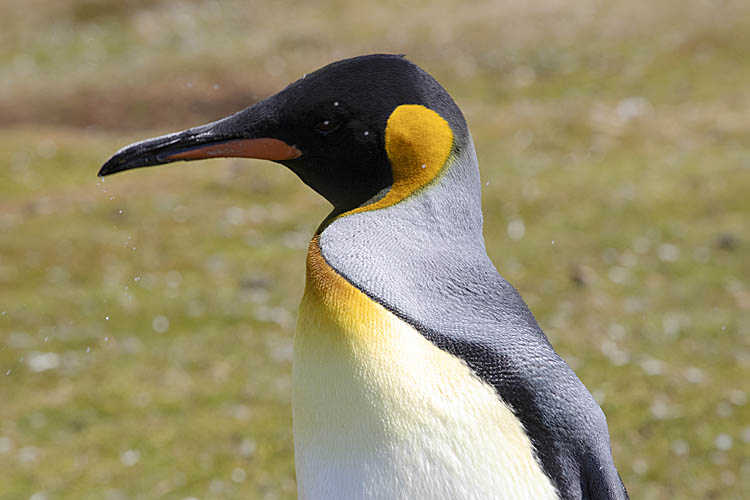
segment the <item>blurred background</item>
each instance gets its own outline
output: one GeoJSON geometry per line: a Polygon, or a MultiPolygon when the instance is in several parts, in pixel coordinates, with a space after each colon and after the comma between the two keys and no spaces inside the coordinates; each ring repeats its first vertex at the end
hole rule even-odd
{"type": "Polygon", "coordinates": [[[210,121],[247,106],[328,62],[366,52],[402,52],[440,80],[463,109],[475,139],[481,167],[488,252],[503,275],[518,287],[558,351],[573,367],[608,414],[615,460],[633,498],[741,499],[750,491],[750,10],[748,1],[667,1],[516,0],[492,2],[407,1],[349,2],[118,0],[0,0],[0,499],[44,500],[207,499],[295,499],[290,403],[290,363],[297,304],[302,294],[306,243],[330,207],[289,172],[271,163],[232,159],[170,165],[97,180],[96,171],[113,151],[132,141],[210,121]]]}

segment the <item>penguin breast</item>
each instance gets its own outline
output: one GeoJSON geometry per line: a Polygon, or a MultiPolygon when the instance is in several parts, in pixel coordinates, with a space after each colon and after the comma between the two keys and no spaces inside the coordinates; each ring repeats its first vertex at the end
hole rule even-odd
{"type": "Polygon", "coordinates": [[[351,499],[548,499],[557,498],[554,487],[539,466],[530,441],[521,424],[494,389],[474,375],[463,361],[435,346],[413,328],[345,280],[324,261],[315,238],[308,253],[308,274],[294,345],[293,374],[293,408],[296,468],[300,499],[346,498],[351,499]]]}

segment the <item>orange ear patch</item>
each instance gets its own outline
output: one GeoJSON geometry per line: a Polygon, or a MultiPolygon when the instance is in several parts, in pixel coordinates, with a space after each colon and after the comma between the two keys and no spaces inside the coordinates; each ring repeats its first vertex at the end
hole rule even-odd
{"type": "Polygon", "coordinates": [[[385,197],[372,204],[352,210],[348,214],[379,209],[396,204],[423,187],[435,178],[449,157],[453,143],[453,133],[447,121],[434,111],[421,105],[401,105],[394,110],[388,119],[385,132],[385,147],[392,166],[393,174],[393,185],[385,197]]]}

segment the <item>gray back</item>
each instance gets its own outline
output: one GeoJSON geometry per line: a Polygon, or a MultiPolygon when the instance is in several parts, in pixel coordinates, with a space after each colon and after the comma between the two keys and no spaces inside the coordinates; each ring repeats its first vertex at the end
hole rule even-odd
{"type": "Polygon", "coordinates": [[[335,220],[322,231],[320,241],[322,255],[331,266],[351,283],[415,328],[438,347],[464,360],[474,373],[493,387],[521,421],[534,446],[541,465],[563,498],[628,498],[611,458],[608,430],[604,414],[576,375],[555,352],[517,291],[499,275],[486,253],[483,239],[479,173],[474,149],[470,139],[467,146],[455,154],[435,181],[396,205],[375,211],[347,215],[335,220]]]}

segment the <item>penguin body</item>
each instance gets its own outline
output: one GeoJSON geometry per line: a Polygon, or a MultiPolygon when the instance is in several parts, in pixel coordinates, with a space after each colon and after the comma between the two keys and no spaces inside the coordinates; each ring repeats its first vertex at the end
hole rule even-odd
{"type": "Polygon", "coordinates": [[[293,392],[295,455],[300,499],[338,498],[439,499],[497,498],[502,499],[557,499],[553,486],[536,461],[532,445],[512,410],[497,398],[494,389],[476,376],[463,361],[435,346],[418,331],[340,276],[322,257],[317,239],[312,242],[308,256],[308,281],[301,306],[293,359],[293,392]]]}
{"type": "Polygon", "coordinates": [[[445,90],[426,73],[401,56],[375,55],[340,61],[308,75],[272,97],[222,121],[126,147],[103,166],[100,175],[136,167],[214,156],[246,156],[270,159],[286,165],[335,206],[317,231],[308,250],[306,287],[300,308],[293,358],[293,416],[298,487],[300,499],[623,499],[628,497],[612,460],[605,416],[580,380],[555,352],[517,291],[500,276],[486,254],[482,232],[481,195],[478,166],[472,140],[461,112],[445,90]]]}

